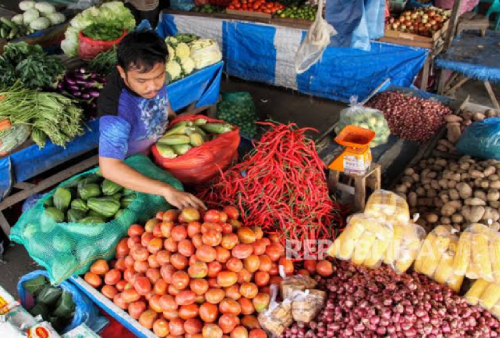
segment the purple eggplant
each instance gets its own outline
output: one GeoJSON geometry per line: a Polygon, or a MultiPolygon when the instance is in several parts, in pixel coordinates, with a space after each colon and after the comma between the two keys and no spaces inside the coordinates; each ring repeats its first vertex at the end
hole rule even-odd
{"type": "Polygon", "coordinates": [[[62,82],[59,82],[57,86],[57,89],[61,91],[64,89],[64,86],[62,82]]]}
{"type": "Polygon", "coordinates": [[[91,96],[87,93],[83,93],[81,96],[82,99],[87,100],[91,98],[91,96]]]}
{"type": "Polygon", "coordinates": [[[73,79],[69,77],[65,77],[64,81],[68,84],[71,85],[75,85],[76,83],[77,82],[73,79]]]}
{"type": "Polygon", "coordinates": [[[89,90],[88,93],[91,97],[98,98],[100,94],[100,92],[96,90],[89,90]]]}
{"type": "Polygon", "coordinates": [[[82,94],[80,91],[72,91],[72,95],[75,97],[80,98],[82,94]]]}
{"type": "Polygon", "coordinates": [[[69,88],[71,91],[79,91],[80,89],[80,87],[75,84],[76,85],[70,85],[69,88]]]}

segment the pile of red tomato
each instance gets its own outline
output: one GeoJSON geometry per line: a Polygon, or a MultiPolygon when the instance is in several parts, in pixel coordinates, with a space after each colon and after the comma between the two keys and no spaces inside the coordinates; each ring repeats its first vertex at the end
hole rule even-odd
{"type": "Polygon", "coordinates": [[[113,300],[116,305],[126,311],[142,325],[161,337],[169,335],[191,337],[247,337],[258,338],[267,336],[260,328],[257,315],[268,307],[270,300],[270,284],[279,284],[283,280],[279,275],[279,265],[283,265],[285,274],[290,275],[294,273],[294,263],[284,258],[285,250],[276,236],[265,237],[260,227],[246,227],[238,220],[239,214],[235,207],[225,207],[222,211],[210,210],[204,213],[192,208],[187,208],[182,211],[172,210],[157,214],[156,218],[148,221],[144,227],[135,223],[128,229],[128,237],[122,238],[117,247],[116,259],[109,264],[104,260],[96,261],[84,278],[92,287],[100,288],[103,295],[113,300]]]}
{"type": "Polygon", "coordinates": [[[230,9],[236,10],[240,10],[254,12],[259,12],[263,13],[272,14],[277,11],[285,8],[285,6],[277,2],[267,2],[264,0],[232,0],[228,7],[230,9]]]}

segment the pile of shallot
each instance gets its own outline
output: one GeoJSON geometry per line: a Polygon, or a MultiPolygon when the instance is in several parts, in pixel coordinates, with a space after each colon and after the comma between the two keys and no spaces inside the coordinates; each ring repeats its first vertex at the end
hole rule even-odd
{"type": "Polygon", "coordinates": [[[294,323],[282,337],[290,338],[307,337],[374,337],[378,336],[395,337],[498,337],[500,333],[500,323],[487,311],[475,306],[468,305],[465,300],[446,287],[438,284],[424,276],[415,273],[398,275],[387,266],[373,270],[355,266],[345,261],[338,261],[334,275],[327,279],[320,279],[319,286],[328,292],[328,299],[323,310],[314,321],[308,324],[294,323]]]}
{"type": "Polygon", "coordinates": [[[384,116],[388,123],[391,133],[403,139],[412,140],[418,142],[425,142],[431,138],[445,122],[444,117],[452,113],[450,109],[439,102],[406,95],[402,93],[390,91],[379,94],[368,102],[366,106],[384,111],[384,116]]]}

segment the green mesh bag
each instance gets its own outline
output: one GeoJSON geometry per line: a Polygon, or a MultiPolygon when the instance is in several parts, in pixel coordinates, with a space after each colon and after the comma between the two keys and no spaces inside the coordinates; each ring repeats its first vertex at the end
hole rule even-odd
{"type": "Polygon", "coordinates": [[[222,93],[222,100],[217,107],[217,118],[225,121],[230,124],[237,125],[240,129],[241,134],[250,138],[254,138],[257,134],[257,130],[255,122],[257,121],[256,108],[250,93],[246,92],[235,92],[231,93],[222,93]]]}
{"type": "MultiPolygon", "coordinates": [[[[52,284],[58,284],[74,274],[82,274],[88,271],[92,263],[98,259],[109,259],[113,257],[118,241],[125,236],[130,225],[136,223],[144,223],[158,212],[171,208],[164,198],[160,196],[138,193],[133,193],[135,197],[119,217],[106,223],[96,224],[68,223],[57,223],[44,213],[46,200],[52,197],[56,188],[37,202],[35,206],[23,214],[13,228],[10,236],[13,241],[24,245],[32,258],[47,270],[52,284]]],[[[182,184],[170,174],[154,165],[150,159],[143,155],[134,155],[124,161],[131,167],[146,176],[169,184],[178,189],[183,190],[182,184]]],[[[89,175],[96,172],[99,168],[95,168],[72,178],[62,183],[57,187],[65,187],[76,181],[81,180],[81,176],[89,175]]]]}

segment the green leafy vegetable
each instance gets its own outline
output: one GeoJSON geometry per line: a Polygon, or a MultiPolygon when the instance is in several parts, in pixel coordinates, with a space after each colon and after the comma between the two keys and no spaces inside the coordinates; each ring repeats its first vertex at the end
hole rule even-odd
{"type": "Polygon", "coordinates": [[[85,36],[97,41],[112,41],[118,39],[123,34],[123,30],[119,26],[102,23],[95,23],[83,29],[83,33],[85,36]]]}
{"type": "Polygon", "coordinates": [[[99,53],[89,64],[89,69],[94,72],[104,75],[108,74],[116,67],[117,63],[117,59],[116,48],[113,48],[106,51],[99,53]]]}

